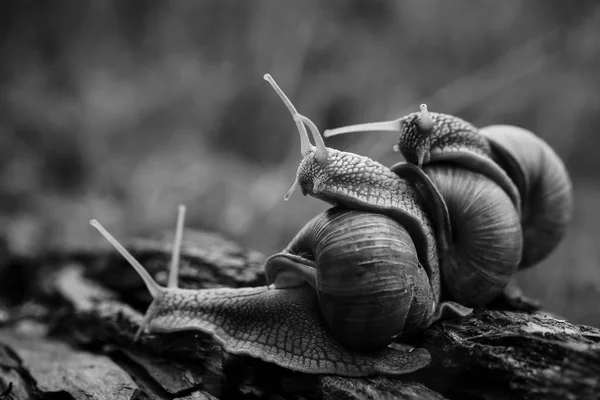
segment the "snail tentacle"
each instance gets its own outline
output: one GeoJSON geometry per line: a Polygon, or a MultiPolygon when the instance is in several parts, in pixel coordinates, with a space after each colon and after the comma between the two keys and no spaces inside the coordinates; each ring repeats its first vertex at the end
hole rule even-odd
{"type": "Polygon", "coordinates": [[[178,286],[179,265],[180,259],[180,252],[183,235],[185,215],[186,211],[186,207],[183,205],[179,205],[178,212],[176,228],[173,246],[173,250],[169,270],[168,283],[167,287],[172,288],[177,288],[178,286]]]}
{"type": "MultiPolygon", "coordinates": [[[[296,116],[297,112],[293,104],[279,87],[270,74],[265,74],[263,78],[270,84],[282,100],[292,115],[292,116],[296,116]]],[[[313,147],[310,142],[308,135],[304,126],[300,121],[296,121],[296,125],[299,133],[301,145],[301,152],[302,156],[306,156],[311,148],[313,147]]]]}
{"type": "MultiPolygon", "coordinates": [[[[156,315],[156,308],[151,306],[155,304],[155,303],[162,302],[167,292],[174,289],[172,288],[165,288],[159,285],[150,275],[145,269],[126,248],[119,243],[117,239],[112,236],[97,220],[93,219],[89,223],[99,231],[102,235],[129,263],[143,280],[147,288],[153,299],[152,303],[144,317],[143,321],[134,336],[134,341],[138,340],[141,334],[145,331],[152,320],[156,315]]],[[[170,270],[170,276],[176,275],[174,271],[170,270]]],[[[181,242],[180,240],[178,246],[181,242]]]]}
{"type": "Polygon", "coordinates": [[[396,132],[400,130],[401,119],[396,119],[394,120],[384,121],[378,122],[364,123],[348,126],[331,129],[324,130],[323,135],[326,138],[349,133],[362,132],[380,132],[378,131],[389,132],[387,131],[396,132]]]}
{"type": "Polygon", "coordinates": [[[315,160],[321,163],[326,163],[328,159],[328,150],[325,145],[322,137],[315,124],[309,119],[303,115],[297,114],[292,117],[296,122],[300,121],[301,122],[308,126],[314,139],[316,148],[315,153],[315,160]]]}
{"type": "Polygon", "coordinates": [[[90,220],[90,225],[97,229],[108,242],[123,256],[141,277],[149,292],[154,299],[159,298],[165,291],[165,289],[157,283],[137,260],[115,238],[95,219],[90,220]]]}

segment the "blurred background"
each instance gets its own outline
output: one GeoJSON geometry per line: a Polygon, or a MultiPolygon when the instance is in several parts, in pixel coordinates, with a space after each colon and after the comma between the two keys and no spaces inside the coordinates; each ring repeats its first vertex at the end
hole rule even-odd
{"type": "MultiPolygon", "coordinates": [[[[262,76],[270,72],[301,113],[313,119],[321,130],[355,123],[391,119],[418,110],[419,103],[427,102],[430,110],[457,115],[479,126],[501,123],[520,125],[542,136],[564,160],[574,180],[575,214],[566,238],[549,259],[518,277],[527,295],[542,300],[546,309],[578,323],[600,326],[600,134],[600,6],[594,1],[569,2],[541,0],[503,2],[458,0],[384,1],[367,0],[289,1],[270,0],[240,1],[22,1],[3,1],[0,6],[0,225],[10,250],[19,253],[37,252],[53,247],[90,246],[106,243],[87,221],[96,217],[118,238],[175,226],[176,206],[184,202],[188,207],[187,226],[212,230],[268,254],[279,251],[308,220],[329,206],[296,192],[287,203],[282,200],[294,179],[300,156],[298,135],[290,114],[262,76]]],[[[402,158],[391,150],[397,134],[354,134],[327,139],[328,147],[363,154],[390,166],[402,158]]]]}

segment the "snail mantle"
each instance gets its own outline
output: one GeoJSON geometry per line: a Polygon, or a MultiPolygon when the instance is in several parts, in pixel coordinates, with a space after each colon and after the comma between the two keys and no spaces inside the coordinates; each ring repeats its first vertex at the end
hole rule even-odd
{"type": "MultiPolygon", "coordinates": [[[[98,392],[98,370],[105,377],[100,391],[105,398],[118,398],[123,395],[145,398],[299,398],[334,399],[338,398],[499,399],[512,398],[533,399],[596,398],[600,392],[600,329],[575,325],[539,312],[532,314],[502,310],[480,310],[469,316],[438,322],[414,335],[409,341],[431,353],[431,364],[415,372],[395,377],[376,376],[360,378],[294,372],[253,357],[227,354],[210,336],[199,332],[185,332],[142,334],[136,342],[135,336],[143,322],[143,314],[152,299],[131,267],[110,247],[77,251],[60,252],[33,259],[7,259],[0,266],[0,304],[4,304],[0,329],[0,394],[8,393],[18,400],[36,392],[38,396],[61,390],[75,398],[85,392],[91,397],[98,392]],[[61,369],[56,364],[56,356],[61,359],[61,369]]],[[[180,286],[189,289],[225,287],[258,287],[266,283],[262,268],[264,256],[211,233],[186,231],[180,253],[180,286]]],[[[151,277],[163,286],[168,284],[167,272],[172,246],[172,232],[157,237],[124,243],[131,254],[143,263],[151,277]]]]}

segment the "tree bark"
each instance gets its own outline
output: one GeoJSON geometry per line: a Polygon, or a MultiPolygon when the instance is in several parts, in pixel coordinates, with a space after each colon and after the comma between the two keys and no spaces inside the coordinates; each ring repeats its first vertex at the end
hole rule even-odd
{"type": "MultiPolygon", "coordinates": [[[[151,299],[138,276],[117,253],[108,248],[63,251],[27,259],[6,257],[0,268],[0,399],[157,399],[172,398],[195,399],[364,399],[514,399],[591,399],[600,397],[600,329],[573,324],[542,313],[526,313],[492,310],[477,310],[472,316],[439,322],[427,329],[398,340],[430,350],[433,362],[422,370],[397,378],[347,378],[296,373],[249,357],[235,356],[223,352],[210,336],[196,332],[184,332],[157,335],[143,334],[136,343],[133,338],[151,299]]],[[[187,231],[181,253],[180,286],[190,288],[259,286],[265,282],[262,266],[264,258],[259,252],[243,248],[214,234],[187,231]]],[[[172,237],[170,233],[156,238],[132,241],[127,247],[159,283],[166,284],[172,237]]]]}

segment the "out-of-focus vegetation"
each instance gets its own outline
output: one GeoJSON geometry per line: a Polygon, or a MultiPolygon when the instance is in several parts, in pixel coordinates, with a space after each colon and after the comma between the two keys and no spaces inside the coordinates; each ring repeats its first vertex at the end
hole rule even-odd
{"type": "MultiPolygon", "coordinates": [[[[302,113],[313,119],[321,129],[361,122],[391,119],[415,110],[425,101],[431,110],[458,115],[480,126],[497,123],[517,124],[536,132],[552,145],[567,164],[575,184],[575,215],[566,239],[550,258],[519,278],[527,294],[542,300],[547,309],[580,323],[600,325],[600,134],[600,6],[596,2],[528,1],[294,1],[57,1],[50,2],[3,1],[0,9],[0,225],[13,251],[30,252],[57,246],[86,246],[104,241],[87,223],[94,216],[119,238],[139,232],[174,227],[177,203],[188,204],[188,226],[215,230],[269,254],[282,248],[302,225],[328,205],[297,193],[286,203],[281,199],[292,183],[300,157],[298,136],[289,113],[261,76],[270,72],[302,113]]],[[[392,149],[396,135],[359,134],[329,139],[328,146],[363,154],[389,165],[401,159],[392,149]]]]}

